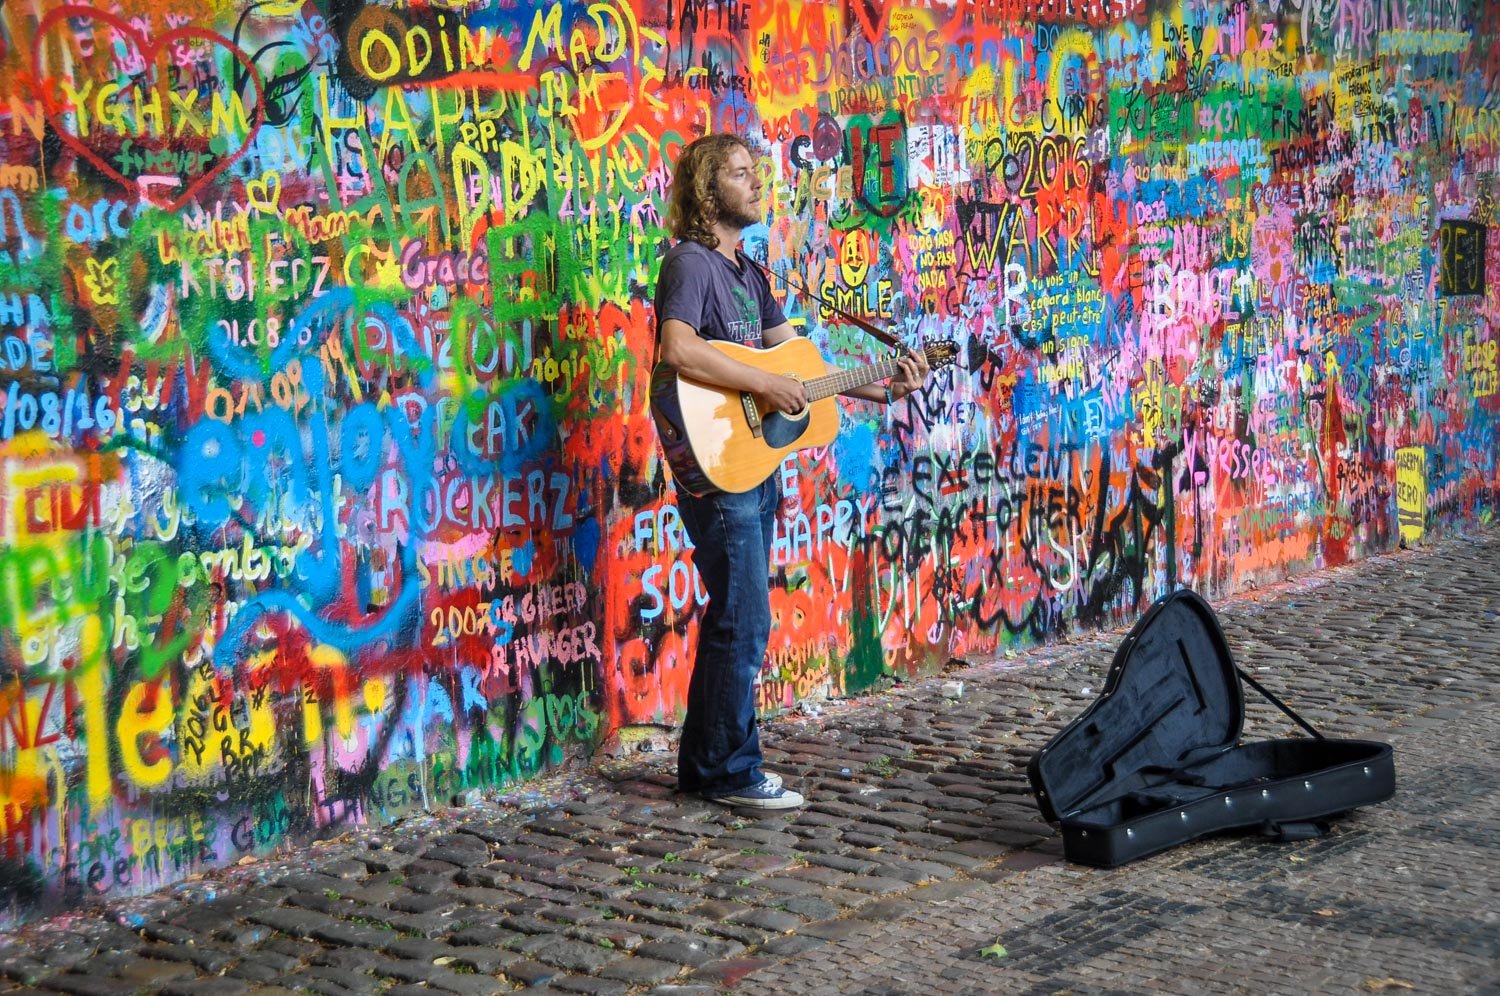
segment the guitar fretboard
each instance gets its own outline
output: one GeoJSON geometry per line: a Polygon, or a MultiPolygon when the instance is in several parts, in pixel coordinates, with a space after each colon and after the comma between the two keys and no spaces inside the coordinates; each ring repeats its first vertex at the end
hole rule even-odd
{"type": "Polygon", "coordinates": [[[889,359],[869,365],[847,369],[821,377],[813,378],[803,382],[804,389],[809,402],[813,402],[837,395],[872,382],[885,379],[893,375],[898,367],[895,359],[889,359]]]}

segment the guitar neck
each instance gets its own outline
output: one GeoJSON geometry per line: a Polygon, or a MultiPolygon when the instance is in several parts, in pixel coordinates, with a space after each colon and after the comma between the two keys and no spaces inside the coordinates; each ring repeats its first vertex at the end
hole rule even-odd
{"type": "Polygon", "coordinates": [[[809,402],[821,400],[876,381],[883,380],[893,375],[898,367],[895,359],[889,359],[872,364],[842,370],[829,375],[810,379],[802,383],[809,402]]]}

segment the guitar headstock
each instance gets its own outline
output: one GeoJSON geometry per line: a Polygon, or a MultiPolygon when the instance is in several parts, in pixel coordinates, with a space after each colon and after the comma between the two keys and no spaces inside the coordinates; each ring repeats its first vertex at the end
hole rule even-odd
{"type": "Polygon", "coordinates": [[[938,340],[924,344],[923,351],[931,370],[937,370],[956,361],[959,351],[956,343],[951,340],[938,340]]]}

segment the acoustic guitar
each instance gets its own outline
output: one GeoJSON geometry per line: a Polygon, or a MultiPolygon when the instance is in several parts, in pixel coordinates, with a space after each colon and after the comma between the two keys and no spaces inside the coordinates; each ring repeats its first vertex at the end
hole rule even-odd
{"type": "MultiPolygon", "coordinates": [[[[896,358],[830,373],[820,351],[809,339],[794,338],[772,348],[756,349],[718,340],[708,344],[733,359],[768,372],[795,378],[803,384],[809,404],[797,415],[761,410],[754,394],[705,384],[681,375],[662,362],[653,371],[650,392],[651,411],[669,464],[678,483],[696,497],[717,492],[742,493],[758,486],[772,474],[787,454],[801,449],[827,445],[837,436],[839,416],[835,395],[892,376],[897,370],[896,358]]],[[[934,370],[955,360],[958,348],[950,341],[927,344],[923,351],[934,370]]]]}

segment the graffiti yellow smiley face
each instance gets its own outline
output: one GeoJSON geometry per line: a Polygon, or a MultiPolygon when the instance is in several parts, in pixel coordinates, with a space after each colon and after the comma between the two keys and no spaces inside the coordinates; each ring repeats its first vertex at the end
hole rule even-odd
{"type": "Polygon", "coordinates": [[[840,247],[840,273],[847,287],[856,287],[862,285],[868,273],[872,254],[871,239],[869,233],[863,230],[854,230],[845,234],[840,247]]]}

